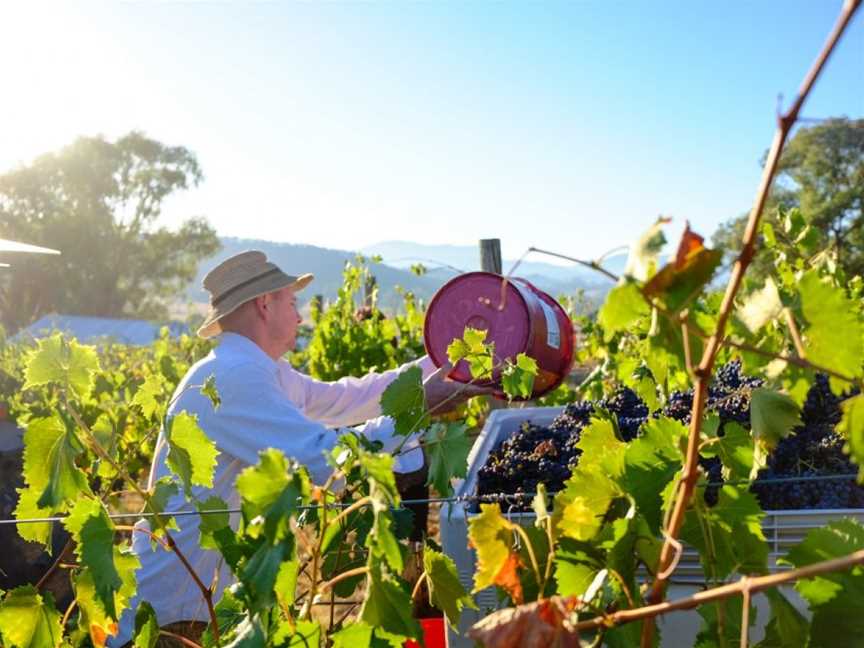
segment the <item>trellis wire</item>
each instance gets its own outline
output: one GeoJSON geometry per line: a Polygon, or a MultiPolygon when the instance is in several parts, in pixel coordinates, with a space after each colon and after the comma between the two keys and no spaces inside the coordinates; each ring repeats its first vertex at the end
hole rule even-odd
{"type": "MultiPolygon", "coordinates": [[[[476,502],[495,503],[514,503],[523,502],[533,499],[537,493],[493,493],[480,495],[467,495],[401,500],[399,509],[414,505],[442,503],[472,503],[476,502]]],[[[696,485],[701,488],[729,485],[765,485],[791,483],[848,480],[857,480],[858,474],[848,474],[769,478],[756,481],[739,480],[704,482],[696,485]]],[[[110,519],[146,519],[158,516],[165,517],[178,517],[215,514],[235,514],[243,512],[240,508],[228,508],[224,509],[169,511],[158,513],[111,513],[107,514],[110,519]]],[[[4,519],[0,520],[0,525],[62,522],[67,516],[43,517],[45,518],[4,519]]],[[[297,511],[316,510],[324,507],[319,505],[302,505],[297,507],[297,511]]],[[[345,508],[353,504],[353,502],[327,504],[328,509],[345,508]]],[[[547,493],[548,498],[554,497],[558,492],[547,493]]]]}

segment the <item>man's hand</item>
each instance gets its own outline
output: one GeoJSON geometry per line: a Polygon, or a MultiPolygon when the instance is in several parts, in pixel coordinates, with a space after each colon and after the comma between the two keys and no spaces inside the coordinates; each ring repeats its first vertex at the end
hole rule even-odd
{"type": "Polygon", "coordinates": [[[472,397],[482,395],[491,395],[497,390],[491,386],[481,386],[462,383],[453,380],[448,377],[453,368],[452,363],[445,363],[425,380],[423,384],[427,407],[433,416],[449,412],[472,397]]]}

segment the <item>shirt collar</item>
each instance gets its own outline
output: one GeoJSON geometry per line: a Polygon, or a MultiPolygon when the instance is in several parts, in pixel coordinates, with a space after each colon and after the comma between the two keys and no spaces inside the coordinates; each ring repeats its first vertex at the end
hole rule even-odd
{"type": "Polygon", "coordinates": [[[245,356],[249,360],[265,368],[274,372],[278,372],[278,364],[270,357],[254,342],[250,339],[240,334],[229,332],[223,332],[219,337],[220,342],[217,348],[218,352],[245,356]]]}

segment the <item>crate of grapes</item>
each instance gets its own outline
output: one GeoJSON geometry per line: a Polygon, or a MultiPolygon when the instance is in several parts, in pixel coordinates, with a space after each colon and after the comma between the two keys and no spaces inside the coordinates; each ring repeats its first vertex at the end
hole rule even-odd
{"type": "MultiPolygon", "coordinates": [[[[478,504],[470,497],[495,493],[534,493],[537,481],[542,481],[550,492],[557,490],[570,474],[565,468],[573,450],[559,430],[574,424],[573,416],[587,418],[593,405],[587,402],[571,404],[567,407],[506,409],[492,412],[469,454],[467,476],[456,487],[456,493],[461,499],[442,508],[440,532],[444,552],[455,561],[462,585],[471,591],[477,558],[467,542],[469,520],[479,512],[478,504]],[[551,438],[555,438],[556,452],[544,456],[551,438]],[[490,471],[490,455],[494,458],[497,468],[490,471]]],[[[808,494],[792,493],[790,484],[778,484],[761,494],[763,502],[775,502],[788,508],[789,497],[805,497],[801,504],[809,509],[767,510],[762,526],[769,545],[769,565],[772,570],[778,569],[776,561],[811,530],[841,517],[852,516],[864,522],[864,508],[849,508],[849,504],[859,507],[864,489],[847,484],[839,488],[826,481],[821,491],[808,494]],[[813,508],[821,502],[828,502],[831,508],[813,508]],[[854,488],[841,501],[837,494],[854,488]]],[[[475,595],[479,610],[463,610],[458,634],[448,628],[448,645],[452,648],[470,648],[474,644],[466,635],[471,625],[502,605],[495,588],[488,588],[475,595]]],[[[668,593],[670,599],[687,596],[704,587],[705,580],[696,551],[685,549],[668,593]]],[[[664,647],[692,645],[701,623],[697,612],[689,611],[670,615],[660,621],[664,647]]],[[[617,395],[601,405],[617,415],[621,436],[632,438],[647,415],[633,400],[636,396],[631,392],[617,395]]],[[[759,622],[752,635],[754,639],[761,635],[770,613],[765,597],[754,597],[759,622]]],[[[534,523],[533,512],[519,512],[505,502],[502,506],[510,520],[527,526],[534,523]]],[[[804,612],[807,606],[792,588],[784,588],[784,593],[804,612]]],[[[804,452],[805,448],[795,448],[794,452],[804,452]]],[[[806,435],[806,429],[798,432],[806,435]]]]}

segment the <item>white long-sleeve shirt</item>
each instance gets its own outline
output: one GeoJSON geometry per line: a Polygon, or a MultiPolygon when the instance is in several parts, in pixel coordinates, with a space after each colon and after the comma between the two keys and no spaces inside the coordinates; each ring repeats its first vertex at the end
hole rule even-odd
{"type": "MultiPolygon", "coordinates": [[[[393,436],[393,420],[380,415],[380,396],[403,368],[357,378],[349,377],[333,382],[321,382],[296,371],[284,360],[275,361],[247,337],[224,332],[218,345],[209,355],[191,367],[175,392],[175,400],[168,413],[169,417],[184,411],[195,414],[201,428],[219,449],[212,489],[193,487],[193,496],[201,502],[213,494],[225,501],[229,508],[239,508],[240,500],[233,483],[244,468],[257,463],[260,450],[274,447],[307,466],[314,483],[323,483],[331,472],[323,453],[333,447],[340,432],[330,429],[367,421],[354,429],[384,444],[385,452],[393,449],[402,440],[393,436]],[[200,386],[213,374],[222,404],[215,410],[209,398],[200,392],[200,386]]],[[[150,601],[161,625],[184,620],[210,620],[200,591],[174,554],[158,547],[154,550],[146,533],[133,533],[133,549],[143,566],[137,571],[138,595],[121,619],[119,633],[108,645],[121,646],[131,638],[138,599],[150,601]]],[[[170,533],[202,581],[209,584],[218,572],[218,585],[214,599],[218,600],[224,587],[233,582],[233,576],[216,551],[202,549],[198,543],[198,516],[175,517],[180,530],[170,533]]],[[[171,473],[166,464],[168,449],[163,430],[157,441],[148,487],[171,473]]],[[[396,458],[396,470],[402,473],[421,469],[424,459],[416,441],[405,446],[412,449],[396,458]]],[[[182,493],[168,502],[166,510],[191,510],[182,493]]],[[[435,370],[430,358],[417,361],[425,377],[435,370]]],[[[238,515],[231,515],[232,526],[236,527],[238,515]]],[[[148,527],[148,521],[142,520],[135,525],[148,527]]]]}

